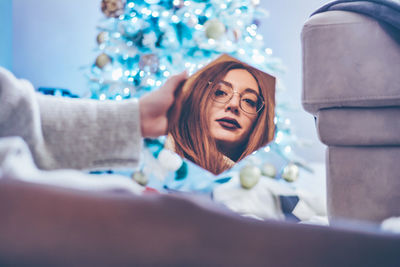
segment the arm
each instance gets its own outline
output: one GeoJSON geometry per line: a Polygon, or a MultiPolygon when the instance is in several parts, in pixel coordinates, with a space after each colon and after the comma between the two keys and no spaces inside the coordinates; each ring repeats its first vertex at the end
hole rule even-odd
{"type": "Polygon", "coordinates": [[[135,99],[120,101],[99,101],[87,99],[71,99],[46,96],[35,93],[33,87],[29,82],[17,79],[9,72],[0,68],[0,137],[7,136],[20,136],[28,143],[36,164],[41,168],[47,169],[68,168],[86,169],[110,167],[129,167],[137,164],[141,147],[141,137],[157,136],[165,133],[167,124],[167,111],[173,102],[173,95],[176,87],[185,77],[184,73],[172,78],[159,90],[149,94],[139,101],[135,99]],[[157,123],[158,127],[152,128],[157,123]],[[166,95],[165,99],[161,95],[166,95]]]}
{"type": "Polygon", "coordinates": [[[138,101],[134,99],[120,102],[106,101],[102,102],[88,99],[75,99],[59,98],[41,95],[36,96],[40,112],[42,133],[35,143],[30,144],[32,152],[39,167],[50,169],[62,168],[89,169],[105,167],[127,167],[136,165],[139,159],[139,153],[141,149],[141,138],[139,108],[138,101]]]}

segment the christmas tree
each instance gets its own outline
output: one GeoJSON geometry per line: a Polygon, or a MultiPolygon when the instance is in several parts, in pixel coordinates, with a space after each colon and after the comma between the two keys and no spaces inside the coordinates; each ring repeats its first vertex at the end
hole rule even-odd
{"type": "MultiPolygon", "coordinates": [[[[278,93],[280,88],[279,75],[284,67],[278,58],[273,57],[271,49],[265,46],[263,36],[258,33],[258,28],[261,20],[267,16],[267,12],[259,8],[259,0],[134,0],[102,0],[101,9],[105,16],[98,26],[99,32],[97,39],[99,54],[96,59],[88,74],[90,81],[91,97],[100,100],[110,99],[117,100],[139,96],[148,91],[155,90],[162,85],[169,76],[185,69],[191,74],[224,52],[278,78],[278,93]]],[[[280,110],[283,106],[277,103],[275,122],[277,126],[276,137],[274,141],[266,147],[256,153],[255,157],[272,162],[276,154],[284,163],[285,171],[279,175],[292,179],[297,176],[296,167],[302,164],[292,151],[292,145],[297,141],[290,128],[290,120],[280,117],[280,110]]],[[[268,176],[276,176],[280,174],[272,167],[277,164],[267,164],[265,169],[268,176]]]]}

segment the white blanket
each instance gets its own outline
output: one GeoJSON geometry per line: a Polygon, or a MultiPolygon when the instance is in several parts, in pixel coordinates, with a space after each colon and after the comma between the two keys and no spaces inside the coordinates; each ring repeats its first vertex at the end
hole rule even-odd
{"type": "Polygon", "coordinates": [[[80,171],[72,170],[61,170],[47,171],[39,170],[34,163],[31,154],[27,145],[21,137],[8,137],[6,138],[0,138],[0,178],[5,177],[13,179],[17,179],[28,182],[41,184],[45,184],[62,187],[82,190],[101,191],[107,191],[120,190],[129,192],[135,194],[142,194],[143,188],[127,177],[118,175],[91,175],[80,171]]]}
{"type": "Polygon", "coordinates": [[[298,220],[304,223],[312,223],[325,225],[328,224],[327,218],[326,205],[325,174],[325,168],[323,164],[312,165],[315,172],[313,175],[305,171],[301,172],[298,181],[294,183],[288,183],[281,180],[277,180],[267,177],[261,177],[260,181],[251,189],[243,189],[240,185],[238,174],[233,177],[229,182],[215,188],[213,192],[214,200],[223,204],[232,210],[246,216],[262,219],[268,219],[285,220],[288,214],[282,210],[282,199],[286,197],[291,197],[298,198],[298,201],[290,214],[295,216],[298,220]]]}

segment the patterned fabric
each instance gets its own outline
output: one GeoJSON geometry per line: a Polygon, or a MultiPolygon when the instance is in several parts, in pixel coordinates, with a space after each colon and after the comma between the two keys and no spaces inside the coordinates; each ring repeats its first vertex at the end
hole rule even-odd
{"type": "Polygon", "coordinates": [[[294,221],[296,222],[300,221],[300,219],[296,217],[293,213],[297,204],[299,203],[300,198],[297,196],[279,196],[281,207],[281,208],[286,220],[290,221],[294,221]]]}
{"type": "MultiPolygon", "coordinates": [[[[303,184],[310,185],[312,182],[315,186],[309,186],[305,189],[303,185],[290,183],[262,176],[258,183],[251,189],[245,189],[241,187],[239,179],[236,175],[228,182],[216,187],[213,192],[213,200],[244,216],[255,218],[262,220],[267,219],[273,219],[283,221],[302,222],[306,222],[322,224],[327,224],[326,213],[325,195],[322,192],[322,184],[324,184],[324,178],[319,182],[317,177],[313,176],[307,177],[305,173],[301,173],[299,180],[303,180],[303,184]]],[[[324,170],[323,165],[320,169],[324,170]]]]}

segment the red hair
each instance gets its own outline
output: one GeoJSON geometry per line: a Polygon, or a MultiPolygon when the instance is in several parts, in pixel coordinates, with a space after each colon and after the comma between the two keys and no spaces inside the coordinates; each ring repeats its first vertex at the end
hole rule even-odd
{"type": "Polygon", "coordinates": [[[273,139],[275,130],[274,119],[275,95],[275,78],[257,69],[238,61],[230,60],[217,63],[207,66],[185,83],[180,99],[182,105],[180,111],[180,115],[178,121],[170,125],[169,132],[175,143],[175,152],[180,155],[190,160],[213,173],[218,174],[232,167],[221,152],[217,148],[216,142],[210,137],[206,111],[210,103],[212,102],[209,82],[217,82],[222,80],[230,70],[237,69],[243,69],[248,71],[256,80],[259,88],[261,97],[264,99],[265,104],[262,110],[258,114],[257,118],[250,133],[247,142],[236,149],[241,151],[238,161],[265,145],[273,139]]]}

